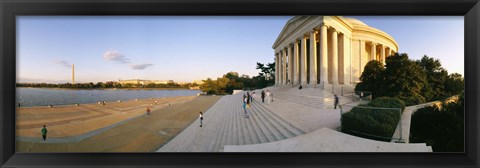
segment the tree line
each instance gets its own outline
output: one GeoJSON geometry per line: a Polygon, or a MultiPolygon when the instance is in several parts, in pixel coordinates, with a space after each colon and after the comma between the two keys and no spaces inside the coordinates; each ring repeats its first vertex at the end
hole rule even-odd
{"type": "Polygon", "coordinates": [[[360,78],[361,83],[358,83],[355,88],[356,91],[371,91],[374,99],[378,97],[396,97],[404,101],[407,106],[417,104],[438,100],[442,100],[451,96],[461,94],[464,89],[464,79],[461,74],[456,73],[448,74],[447,70],[443,68],[439,60],[424,55],[420,60],[411,60],[406,53],[397,54],[387,57],[385,66],[379,61],[374,60],[367,63],[360,78]]]}
{"type": "Polygon", "coordinates": [[[232,94],[234,90],[244,90],[255,89],[267,87],[273,85],[275,80],[275,63],[269,63],[265,64],[257,62],[256,69],[261,70],[257,76],[250,77],[247,75],[239,75],[238,72],[229,72],[225,74],[221,77],[219,77],[215,80],[208,78],[205,80],[203,80],[204,83],[200,85],[200,89],[204,92],[208,94],[232,94]]]}
{"type": "Polygon", "coordinates": [[[115,88],[182,88],[187,89],[191,87],[198,86],[200,85],[193,83],[180,84],[174,83],[160,84],[150,83],[145,85],[141,84],[131,84],[133,83],[122,84],[118,82],[112,81],[108,81],[106,82],[99,82],[95,83],[91,82],[87,83],[77,83],[73,84],[69,83],[60,84],[40,83],[17,83],[16,86],[19,87],[29,87],[50,88],[69,88],[90,89],[115,88]]]}

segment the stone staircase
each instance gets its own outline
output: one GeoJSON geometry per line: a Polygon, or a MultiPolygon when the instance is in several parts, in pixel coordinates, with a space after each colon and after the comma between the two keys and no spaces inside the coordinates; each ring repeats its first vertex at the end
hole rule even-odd
{"type": "MultiPolygon", "coordinates": [[[[298,88],[292,88],[288,89],[284,88],[274,89],[274,87],[271,91],[274,95],[274,99],[280,99],[295,103],[304,105],[316,108],[327,109],[333,108],[334,100],[334,95],[330,91],[326,90],[322,90],[318,88],[305,88],[299,91],[298,88]]],[[[353,102],[358,100],[351,94],[346,94],[343,96],[338,95],[340,98],[340,104],[344,104],[353,102]]],[[[262,91],[257,91],[260,92],[262,91]]]]}
{"type": "Polygon", "coordinates": [[[346,134],[327,128],[323,128],[315,131],[292,138],[274,142],[260,144],[244,145],[229,145],[225,146],[225,152],[432,152],[432,147],[425,144],[427,143],[413,143],[409,144],[401,143],[393,143],[366,139],[346,134]]]}
{"type": "MultiPolygon", "coordinates": [[[[197,120],[169,142],[160,148],[157,152],[222,152],[225,145],[246,145],[273,142],[298,136],[304,134],[305,132],[280,117],[261,103],[261,99],[257,96],[256,100],[251,103],[251,107],[248,111],[249,118],[245,117],[242,105],[243,93],[225,96],[207,111],[204,114],[204,127],[199,127],[199,121],[197,120]]],[[[257,95],[261,95],[259,91],[257,95]]]]}

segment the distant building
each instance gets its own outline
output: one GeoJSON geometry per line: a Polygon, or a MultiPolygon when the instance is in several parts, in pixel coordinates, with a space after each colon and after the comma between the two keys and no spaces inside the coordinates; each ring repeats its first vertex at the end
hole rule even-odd
{"type": "Polygon", "coordinates": [[[172,80],[147,80],[135,79],[132,79],[128,80],[120,80],[117,82],[123,85],[128,84],[138,85],[136,84],[146,85],[151,84],[149,83],[158,84],[163,84],[174,83],[174,81],[172,80]]]}

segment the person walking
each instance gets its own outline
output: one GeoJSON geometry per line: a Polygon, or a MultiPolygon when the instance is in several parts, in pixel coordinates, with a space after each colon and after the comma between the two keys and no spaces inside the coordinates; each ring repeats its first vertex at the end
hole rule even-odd
{"type": "Polygon", "coordinates": [[[147,115],[150,115],[150,112],[151,110],[149,106],[147,106],[147,111],[146,109],[147,115]]]}
{"type": "Polygon", "coordinates": [[[248,97],[244,97],[243,101],[243,105],[244,113],[245,118],[249,118],[248,117],[247,108],[246,110],[247,106],[248,97]]]}
{"type": "Polygon", "coordinates": [[[339,98],[335,93],[334,96],[335,97],[334,104],[334,108],[335,110],[339,102],[339,98]]]}
{"type": "Polygon", "coordinates": [[[250,107],[251,96],[249,92],[247,92],[247,98],[246,105],[247,103],[247,108],[251,108],[250,107]]]}
{"type": "Polygon", "coordinates": [[[262,89],[261,95],[262,103],[264,103],[265,95],[264,89],[263,91],[262,89]]]}
{"type": "Polygon", "coordinates": [[[266,93],[267,102],[269,105],[271,101],[270,96],[270,92],[268,89],[266,93]]]}
{"type": "Polygon", "coordinates": [[[43,125],[43,128],[41,130],[42,136],[44,141],[46,141],[47,134],[48,130],[47,130],[45,125],[43,125]]]}
{"type": "Polygon", "coordinates": [[[274,101],[273,98],[273,93],[270,93],[271,101],[273,102],[274,101]]]}
{"type": "Polygon", "coordinates": [[[203,123],[203,113],[201,111],[199,112],[200,126],[198,127],[202,127],[203,123]]]}
{"type": "Polygon", "coordinates": [[[251,100],[253,103],[255,96],[255,92],[253,92],[252,95],[252,100],[251,100]]]}

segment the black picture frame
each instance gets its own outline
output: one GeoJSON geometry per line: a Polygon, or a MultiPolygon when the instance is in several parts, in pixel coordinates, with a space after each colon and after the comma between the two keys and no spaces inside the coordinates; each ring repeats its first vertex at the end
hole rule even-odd
{"type": "Polygon", "coordinates": [[[149,0],[109,0],[103,1],[89,0],[0,0],[0,34],[1,40],[0,55],[0,110],[0,167],[120,167],[222,167],[226,166],[239,167],[253,166],[258,167],[457,167],[470,168],[479,167],[479,117],[478,113],[479,99],[478,75],[479,55],[479,27],[480,5],[478,0],[330,0],[177,0],[161,0],[157,1],[149,0]],[[16,70],[16,16],[23,15],[171,15],[456,15],[465,17],[465,105],[465,153],[47,153],[43,154],[33,153],[15,153],[15,92],[16,70]]]}

